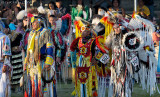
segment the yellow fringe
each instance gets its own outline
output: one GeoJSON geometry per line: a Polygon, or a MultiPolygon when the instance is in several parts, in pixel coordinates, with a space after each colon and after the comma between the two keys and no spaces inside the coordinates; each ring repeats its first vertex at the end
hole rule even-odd
{"type": "Polygon", "coordinates": [[[72,82],[75,82],[75,68],[72,68],[72,82]]]}
{"type": "Polygon", "coordinates": [[[111,23],[108,23],[108,21],[103,21],[103,17],[100,21],[103,25],[104,23],[105,29],[105,33],[104,40],[105,42],[106,37],[110,34],[113,27],[111,23]]]}

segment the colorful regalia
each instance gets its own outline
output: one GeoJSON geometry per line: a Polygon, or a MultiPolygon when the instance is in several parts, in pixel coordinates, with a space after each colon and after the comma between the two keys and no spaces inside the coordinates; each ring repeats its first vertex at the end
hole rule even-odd
{"type": "Polygon", "coordinates": [[[75,73],[75,91],[78,95],[80,97],[83,95],[86,97],[88,97],[92,96],[92,89],[94,88],[98,88],[97,85],[98,85],[96,77],[95,67],[93,64],[93,67],[91,62],[92,58],[92,54],[91,49],[94,39],[92,39],[92,38],[87,41],[89,42],[84,43],[82,42],[82,38],[77,38],[79,39],[74,40],[71,45],[71,51],[75,51],[76,49],[76,45],[78,48],[78,53],[76,62],[75,73]]]}
{"type": "MultiPolygon", "coordinates": [[[[55,26],[54,24],[50,29],[51,35],[52,33],[53,42],[55,46],[55,59],[57,63],[56,67],[56,71],[59,72],[61,72],[63,80],[65,80],[66,77],[64,76],[66,76],[65,71],[69,72],[66,70],[64,70],[64,68],[68,68],[65,62],[66,62],[67,58],[66,60],[66,53],[68,48],[67,47],[67,43],[68,37],[65,36],[69,36],[70,31],[71,27],[71,15],[69,14],[67,14],[63,16],[55,22],[55,26]],[[57,62],[58,57],[60,59],[59,61],[61,62],[57,62]],[[61,64],[62,62],[62,66],[61,64]]],[[[57,75],[57,78],[60,79],[60,76],[57,75]]]]}
{"type": "Polygon", "coordinates": [[[102,36],[96,37],[96,35],[94,31],[87,27],[91,25],[87,25],[87,26],[81,21],[76,21],[75,26],[77,26],[80,24],[77,22],[81,22],[83,26],[84,27],[76,27],[80,29],[79,30],[77,29],[80,33],[76,35],[81,36],[84,32],[82,31],[88,31],[88,29],[90,29],[88,33],[93,32],[89,35],[94,35],[91,37],[92,36],[83,37],[79,37],[74,40],[71,45],[70,48],[71,51],[74,52],[76,51],[76,59],[72,60],[73,66],[72,65],[73,71],[73,76],[74,76],[73,80],[75,83],[75,89],[72,93],[73,96],[78,95],[78,97],[83,97],[81,96],[88,97],[97,97],[98,95],[98,89],[102,87],[97,86],[99,85],[99,78],[100,80],[103,75],[103,77],[107,76],[106,66],[109,60],[108,51],[103,45],[104,41],[100,43],[101,37],[103,37],[102,39],[104,39],[104,37],[102,36]],[[103,59],[102,57],[103,55],[103,59]],[[95,38],[92,38],[93,37],[95,38]]]}
{"type": "Polygon", "coordinates": [[[92,21],[94,31],[98,33],[96,34],[99,36],[97,36],[95,41],[96,45],[96,49],[95,54],[96,52],[96,57],[97,63],[95,64],[96,68],[96,72],[98,81],[98,96],[101,97],[105,97],[106,95],[106,88],[110,87],[109,86],[110,72],[110,68],[109,70],[110,65],[108,64],[110,64],[111,54],[110,56],[111,52],[109,48],[108,48],[104,45],[105,39],[104,40],[105,28],[104,26],[100,21],[102,17],[103,16],[98,15],[94,15],[92,21]],[[108,60],[106,56],[105,62],[101,62],[103,61],[101,59],[103,55],[106,55],[107,53],[108,58],[108,60]]]}
{"type": "MultiPolygon", "coordinates": [[[[54,48],[55,50],[52,39],[51,34],[48,30],[42,27],[41,27],[37,30],[32,30],[29,35],[28,40],[27,55],[25,59],[25,62],[27,66],[27,77],[28,83],[27,81],[28,86],[28,90],[26,94],[30,97],[51,97],[54,93],[53,94],[55,87],[53,90],[53,81],[54,77],[52,78],[51,79],[51,84],[46,84],[45,78],[42,79],[42,75],[43,71],[42,71],[46,64],[47,65],[51,65],[51,67],[53,67],[52,64],[53,65],[55,61],[54,56],[54,48]]],[[[56,97],[55,94],[54,97],[56,97]]],[[[38,19],[40,20],[39,17],[38,19]]]]}
{"type": "MultiPolygon", "coordinates": [[[[11,89],[10,85],[11,71],[11,65],[9,60],[4,58],[6,57],[4,56],[11,56],[11,48],[10,41],[9,37],[2,32],[0,30],[0,61],[1,59],[0,66],[0,96],[3,97],[11,97],[11,92],[10,87],[11,89]],[[6,73],[2,72],[2,69],[4,66],[7,67],[7,71],[5,72],[6,73]]],[[[1,29],[2,31],[2,28],[1,29]]]]}
{"type": "Polygon", "coordinates": [[[120,97],[131,97],[132,95],[131,96],[133,89],[133,79],[134,79],[141,84],[143,89],[147,89],[147,92],[150,92],[150,95],[154,93],[155,89],[157,88],[155,71],[157,63],[155,58],[154,55],[154,47],[152,39],[152,32],[154,31],[153,24],[147,20],[142,18],[141,17],[136,15],[135,17],[134,17],[128,22],[119,17],[115,17],[116,25],[119,25],[115,28],[113,26],[113,29],[117,29],[120,25],[121,32],[118,34],[115,33],[115,31],[111,31],[111,33],[106,37],[105,44],[108,48],[112,49],[112,53],[111,70],[111,74],[109,90],[108,96],[111,97],[115,97],[113,96],[120,97]]]}

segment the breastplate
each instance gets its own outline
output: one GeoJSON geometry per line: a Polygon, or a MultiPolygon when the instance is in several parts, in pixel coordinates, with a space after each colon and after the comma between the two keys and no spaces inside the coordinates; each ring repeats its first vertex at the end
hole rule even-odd
{"type": "Polygon", "coordinates": [[[91,46],[94,40],[95,39],[89,39],[88,42],[87,41],[84,45],[82,42],[82,38],[81,37],[78,44],[79,50],[78,56],[79,54],[79,56],[82,55],[85,57],[87,57],[91,55],[91,46]]]}

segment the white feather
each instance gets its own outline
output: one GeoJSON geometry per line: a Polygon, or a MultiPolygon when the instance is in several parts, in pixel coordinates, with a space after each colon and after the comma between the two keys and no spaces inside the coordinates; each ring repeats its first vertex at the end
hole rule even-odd
{"type": "Polygon", "coordinates": [[[100,19],[99,18],[95,18],[92,20],[92,24],[97,25],[100,21],[100,19]]]}
{"type": "Polygon", "coordinates": [[[89,9],[90,13],[90,20],[92,17],[92,9],[91,8],[89,9]]]}
{"type": "Polygon", "coordinates": [[[25,10],[23,10],[19,12],[16,17],[18,21],[19,20],[23,19],[23,18],[25,15],[25,10]]]}
{"type": "Polygon", "coordinates": [[[83,11],[83,15],[84,19],[87,19],[87,15],[86,11],[83,11]]]}
{"type": "Polygon", "coordinates": [[[46,13],[46,10],[42,7],[44,6],[39,6],[37,9],[39,13],[44,14],[46,13]]]}
{"type": "Polygon", "coordinates": [[[24,81],[23,75],[20,79],[20,87],[24,86],[23,85],[23,81],[24,81]]]}

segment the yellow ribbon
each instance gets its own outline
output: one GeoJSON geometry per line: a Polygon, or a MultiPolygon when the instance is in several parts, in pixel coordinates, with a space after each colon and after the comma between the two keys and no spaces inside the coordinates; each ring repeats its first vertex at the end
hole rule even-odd
{"type": "Polygon", "coordinates": [[[35,37],[36,33],[33,33],[31,40],[29,44],[28,52],[29,51],[31,53],[33,53],[34,47],[35,37]]]}
{"type": "Polygon", "coordinates": [[[37,29],[36,32],[33,33],[31,40],[29,44],[28,52],[29,51],[31,53],[33,53],[34,49],[34,46],[36,33],[37,32],[41,29],[41,27],[37,29]]]}
{"type": "Polygon", "coordinates": [[[105,25],[105,29],[104,40],[105,42],[106,37],[110,34],[113,27],[114,26],[110,23],[108,23],[107,19],[105,22],[103,18],[105,18],[104,16],[100,21],[101,23],[105,25]]]}

